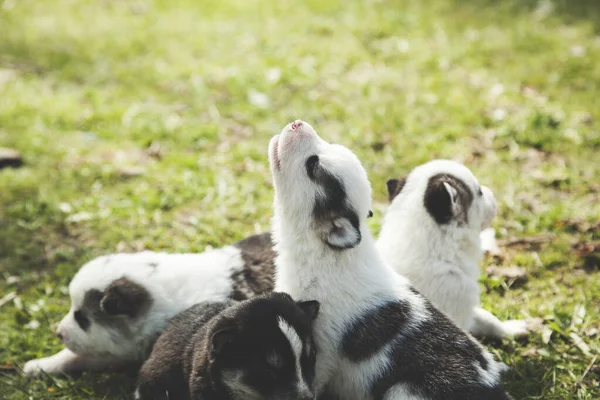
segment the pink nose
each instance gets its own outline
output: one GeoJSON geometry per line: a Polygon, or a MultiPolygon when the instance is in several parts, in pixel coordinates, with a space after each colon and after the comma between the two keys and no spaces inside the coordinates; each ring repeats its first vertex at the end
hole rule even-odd
{"type": "Polygon", "coordinates": [[[300,127],[301,127],[303,123],[301,120],[297,120],[293,122],[292,121],[291,128],[292,130],[296,130],[300,127]]]}

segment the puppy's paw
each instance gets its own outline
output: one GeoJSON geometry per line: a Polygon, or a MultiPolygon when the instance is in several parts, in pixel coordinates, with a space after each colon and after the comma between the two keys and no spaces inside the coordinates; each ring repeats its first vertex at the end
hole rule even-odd
{"type": "Polygon", "coordinates": [[[49,374],[53,374],[61,372],[60,369],[60,365],[57,365],[56,362],[49,357],[45,358],[31,360],[26,363],[23,368],[23,371],[26,376],[37,376],[42,374],[43,371],[49,374]]]}
{"type": "Polygon", "coordinates": [[[505,336],[517,338],[526,336],[529,332],[528,324],[526,320],[508,320],[502,322],[503,331],[505,336]]]}

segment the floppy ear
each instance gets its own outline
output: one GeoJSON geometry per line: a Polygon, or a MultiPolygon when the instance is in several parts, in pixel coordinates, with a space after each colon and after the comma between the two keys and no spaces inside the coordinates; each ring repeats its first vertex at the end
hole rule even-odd
{"type": "Polygon", "coordinates": [[[320,308],[320,304],[319,302],[315,300],[310,300],[312,301],[302,301],[297,303],[297,304],[310,318],[310,319],[314,321],[318,315],[320,308]]]}
{"type": "Polygon", "coordinates": [[[440,224],[444,224],[449,223],[458,211],[458,191],[451,183],[438,179],[431,179],[426,190],[424,200],[425,206],[430,215],[440,224]]]}
{"type": "Polygon", "coordinates": [[[359,226],[358,218],[354,214],[346,217],[338,217],[326,223],[324,241],[330,246],[337,249],[347,249],[355,247],[360,243],[362,238],[359,226]]]}
{"type": "Polygon", "coordinates": [[[388,194],[388,200],[391,202],[401,191],[406,182],[406,178],[398,178],[400,179],[392,178],[394,179],[389,179],[386,183],[388,194]]]}
{"type": "Polygon", "coordinates": [[[130,317],[135,317],[143,309],[149,306],[152,301],[150,295],[146,289],[140,285],[124,277],[114,281],[106,288],[100,301],[100,309],[109,315],[126,315],[130,317]]]}
{"type": "Polygon", "coordinates": [[[235,327],[229,326],[220,329],[212,335],[211,340],[211,355],[212,357],[216,356],[220,354],[226,346],[232,342],[235,335],[235,327]]]}

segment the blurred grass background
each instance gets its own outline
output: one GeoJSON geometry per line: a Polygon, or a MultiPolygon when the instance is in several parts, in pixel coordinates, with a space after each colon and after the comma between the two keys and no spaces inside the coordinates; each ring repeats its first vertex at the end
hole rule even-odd
{"type": "Polygon", "coordinates": [[[464,161],[497,196],[501,210],[493,226],[506,244],[502,255],[485,263],[524,267],[529,278],[525,285],[483,274],[483,304],[501,318],[542,317],[546,328],[523,342],[508,341],[489,347],[512,368],[505,381],[515,399],[600,399],[599,337],[600,183],[600,3],[592,0],[416,0],[364,1],[310,0],[304,1],[224,0],[219,2],[119,0],[0,0],[0,146],[19,150],[25,163],[21,168],[0,170],[0,299],[0,352],[0,399],[132,399],[133,377],[88,374],[76,379],[45,377],[29,381],[14,372],[28,359],[49,355],[61,348],[52,330],[70,305],[65,287],[82,262],[108,252],[141,250],[202,251],[269,228],[272,196],[266,153],[268,139],[293,118],[309,120],[326,140],[347,145],[363,160],[375,190],[374,233],[386,207],[385,179],[407,174],[413,167],[435,157],[464,161]]]}

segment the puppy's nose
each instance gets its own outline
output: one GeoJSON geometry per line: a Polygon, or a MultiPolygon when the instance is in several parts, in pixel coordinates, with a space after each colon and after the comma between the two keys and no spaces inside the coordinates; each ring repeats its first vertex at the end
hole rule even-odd
{"type": "Polygon", "coordinates": [[[63,341],[63,334],[61,332],[57,332],[56,335],[59,339],[59,340],[63,341]]]}
{"type": "Polygon", "coordinates": [[[296,131],[303,125],[303,121],[299,120],[295,120],[297,121],[292,122],[291,127],[290,125],[291,130],[296,131]]]}

